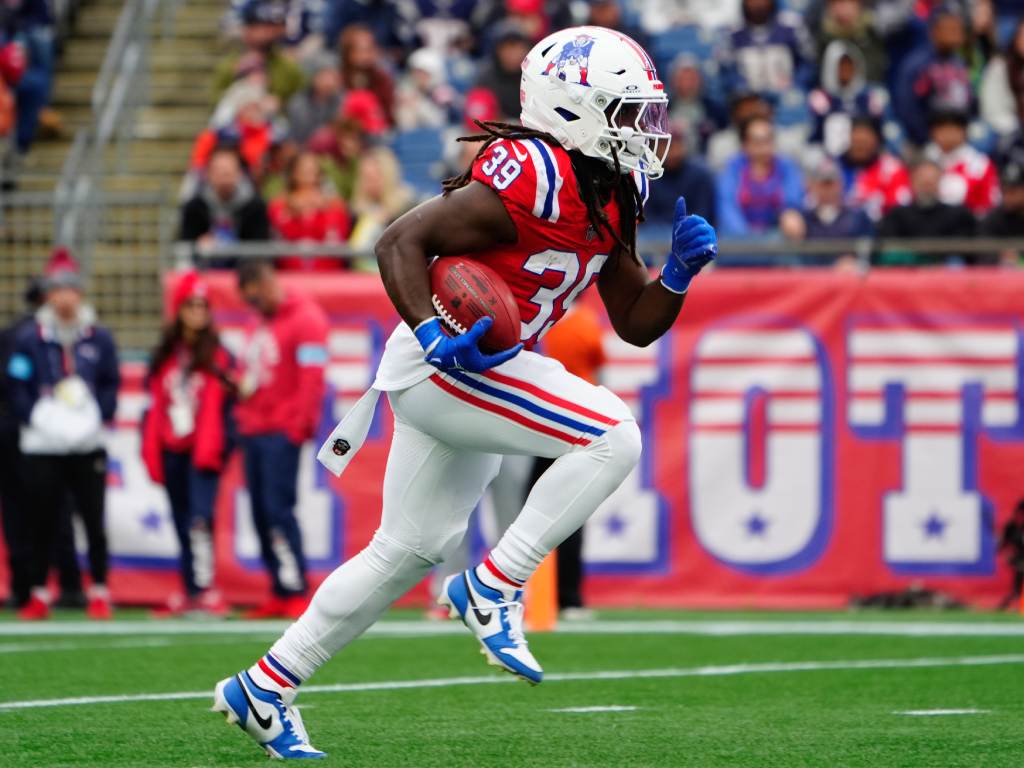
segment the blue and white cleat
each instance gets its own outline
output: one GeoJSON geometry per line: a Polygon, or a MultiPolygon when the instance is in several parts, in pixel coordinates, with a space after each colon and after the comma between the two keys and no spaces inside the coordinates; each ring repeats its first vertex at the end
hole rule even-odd
{"type": "Polygon", "coordinates": [[[309,744],[309,739],[297,708],[284,702],[280,695],[257,686],[244,670],[232,677],[220,681],[215,688],[212,711],[223,713],[228,722],[237,724],[265,750],[270,757],[282,759],[316,759],[326,757],[326,753],[317,750],[309,744]]]}
{"type": "Polygon", "coordinates": [[[507,600],[503,593],[481,583],[473,568],[446,578],[437,603],[448,608],[450,618],[459,618],[480,640],[483,653],[491,665],[499,667],[525,680],[532,685],[538,685],[543,680],[543,670],[529,650],[523,631],[523,617],[522,590],[515,591],[512,600],[507,600]]]}

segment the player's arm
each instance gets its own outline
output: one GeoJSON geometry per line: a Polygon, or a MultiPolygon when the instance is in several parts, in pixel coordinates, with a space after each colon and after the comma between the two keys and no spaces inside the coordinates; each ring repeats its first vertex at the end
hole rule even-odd
{"type": "Polygon", "coordinates": [[[475,181],[444,196],[432,198],[403,215],[387,228],[376,245],[375,252],[383,283],[390,299],[404,321],[413,328],[434,315],[427,268],[431,257],[466,254],[516,242],[518,237],[515,225],[496,192],[481,183],[475,181]]]}
{"type": "Polygon", "coordinates": [[[700,216],[687,216],[684,198],[678,198],[673,227],[672,251],[659,278],[652,281],[646,268],[619,248],[601,271],[598,282],[598,288],[615,332],[625,341],[636,346],[646,346],[661,337],[673,324],[684,303],[689,284],[703,266],[716,257],[717,241],[713,228],[700,216]]]}
{"type": "Polygon", "coordinates": [[[446,196],[436,197],[418,206],[397,220],[384,232],[375,249],[382,279],[389,297],[404,321],[412,328],[425,353],[425,360],[442,371],[461,370],[480,372],[497,366],[515,356],[522,348],[522,343],[495,354],[485,354],[478,344],[493,322],[490,317],[482,317],[464,334],[451,338],[444,331],[432,305],[428,266],[429,259],[435,256],[466,254],[516,242],[518,238],[516,227],[496,192],[483,184],[474,181],[446,196]]]}

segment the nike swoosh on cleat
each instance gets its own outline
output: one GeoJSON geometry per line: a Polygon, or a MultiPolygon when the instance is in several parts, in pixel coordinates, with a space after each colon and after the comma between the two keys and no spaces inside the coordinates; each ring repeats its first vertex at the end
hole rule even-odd
{"type": "Polygon", "coordinates": [[[490,612],[485,613],[478,609],[473,596],[473,591],[467,576],[463,573],[463,579],[466,587],[468,599],[475,617],[479,624],[485,626],[490,623],[492,616],[490,612]]]}
{"type": "Polygon", "coordinates": [[[241,688],[250,710],[254,716],[258,725],[265,730],[269,729],[273,722],[271,717],[261,717],[254,704],[243,681],[239,675],[235,676],[241,688]]]}

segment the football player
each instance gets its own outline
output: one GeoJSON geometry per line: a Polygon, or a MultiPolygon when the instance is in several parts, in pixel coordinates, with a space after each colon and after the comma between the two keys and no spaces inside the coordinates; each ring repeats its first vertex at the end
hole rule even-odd
{"type": "Polygon", "coordinates": [[[687,215],[683,199],[677,202],[670,255],[658,278],[652,280],[636,252],[635,235],[650,180],[660,176],[670,140],[665,93],[650,57],[636,42],[614,30],[584,26],[553,33],[532,48],[522,66],[522,126],[483,123],[483,145],[467,172],[444,183],[442,195],[422,204],[387,228],[376,248],[383,283],[402,321],[389,339],[371,391],[349,413],[321,451],[321,461],[339,473],[363,440],[378,392],[387,392],[396,420],[384,482],[382,522],[368,546],[325,579],[304,615],[252,667],[216,685],[214,710],[223,712],[275,757],[322,757],[310,744],[293,701],[302,682],[376,621],[385,609],[417,583],[461,541],[470,514],[507,453],[546,457],[555,461],[534,486],[520,514],[481,564],[448,578],[439,601],[477,637],[489,662],[537,685],[543,669],[531,653],[523,631],[522,586],[544,557],[589,517],[634,469],[641,451],[640,431],[628,407],[608,390],[576,377],[532,348],[584,290],[595,281],[615,332],[629,343],[644,347],[665,334],[679,314],[692,279],[716,254],[716,235],[704,218],[687,215]],[[468,255],[496,269],[515,296],[522,316],[521,343],[493,355],[477,346],[492,320],[485,316],[461,336],[449,336],[435,313],[427,271],[431,258],[444,255],[468,255]]]}

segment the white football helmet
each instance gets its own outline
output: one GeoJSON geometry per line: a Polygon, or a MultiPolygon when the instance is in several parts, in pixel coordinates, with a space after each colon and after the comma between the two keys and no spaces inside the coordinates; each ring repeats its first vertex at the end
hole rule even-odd
{"type": "Polygon", "coordinates": [[[524,126],[549,133],[567,149],[576,149],[585,155],[603,160],[614,168],[613,151],[617,156],[622,172],[638,171],[652,178],[660,178],[671,139],[668,126],[666,93],[650,57],[638,43],[618,31],[597,26],[579,26],[552,33],[534,46],[522,63],[521,90],[521,120],[524,126]]]}

